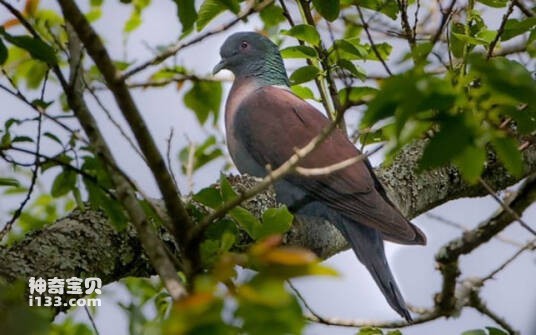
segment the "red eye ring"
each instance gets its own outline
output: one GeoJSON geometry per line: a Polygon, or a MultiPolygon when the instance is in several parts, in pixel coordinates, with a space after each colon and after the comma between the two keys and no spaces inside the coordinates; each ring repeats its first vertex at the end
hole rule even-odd
{"type": "Polygon", "coordinates": [[[249,46],[248,42],[244,41],[242,41],[240,45],[241,49],[244,49],[248,47],[249,46]]]}

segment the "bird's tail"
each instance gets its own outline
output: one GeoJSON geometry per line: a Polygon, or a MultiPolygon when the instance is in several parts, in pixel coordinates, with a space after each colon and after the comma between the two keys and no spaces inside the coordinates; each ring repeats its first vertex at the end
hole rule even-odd
{"type": "Polygon", "coordinates": [[[386,260],[384,249],[384,243],[380,233],[373,229],[366,226],[345,220],[343,220],[343,223],[338,225],[343,234],[350,243],[359,260],[363,263],[371,274],[391,307],[410,323],[412,320],[403,297],[400,292],[386,260]]]}

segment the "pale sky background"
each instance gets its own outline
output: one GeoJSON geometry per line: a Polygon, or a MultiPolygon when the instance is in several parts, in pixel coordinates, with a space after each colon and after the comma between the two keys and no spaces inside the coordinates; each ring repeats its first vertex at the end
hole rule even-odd
{"type": "MultiPolygon", "coordinates": [[[[354,319],[391,320],[400,318],[388,305],[369,274],[357,260],[352,251],[346,251],[331,258],[325,263],[341,272],[341,278],[306,278],[293,281],[315,311],[324,316],[354,319]]],[[[441,283],[439,272],[434,269],[434,256],[440,246],[461,234],[458,230],[422,216],[413,220],[428,236],[428,245],[424,247],[404,247],[386,243],[388,257],[406,301],[415,306],[429,307],[441,283]]],[[[536,256],[526,252],[484,287],[483,294],[489,307],[524,334],[536,334],[536,256]]],[[[161,150],[165,152],[167,138],[171,127],[175,130],[173,150],[174,155],[187,144],[187,138],[197,142],[202,141],[211,130],[200,128],[193,113],[182,105],[182,95],[189,89],[187,85],[180,92],[172,85],[166,88],[133,91],[134,97],[161,150]]],[[[143,25],[130,36],[127,46],[127,59],[142,62],[152,55],[146,44],[154,47],[175,41],[180,30],[173,1],[154,1],[143,14],[143,25]]],[[[158,191],[149,171],[118,134],[92,100],[87,98],[121,166],[152,196],[158,196],[158,191]]],[[[183,50],[176,59],[177,64],[196,70],[198,75],[208,75],[219,59],[218,49],[226,36],[235,31],[251,30],[263,26],[254,16],[246,23],[240,23],[227,33],[208,38],[194,47],[183,50]]],[[[469,256],[460,258],[463,277],[486,275],[517,251],[515,247],[496,240],[479,248],[469,256]]],[[[490,197],[452,201],[432,211],[437,214],[470,228],[485,220],[498,206],[490,197]]],[[[108,1],[103,8],[103,17],[95,23],[95,28],[105,39],[108,49],[115,59],[123,59],[122,27],[130,12],[130,7],[122,5],[117,1],[108,1]]],[[[127,319],[115,301],[129,301],[120,285],[112,285],[106,287],[101,308],[97,308],[95,321],[101,334],[128,334],[127,319]]],[[[496,326],[494,322],[472,310],[466,308],[459,318],[446,319],[402,329],[406,335],[442,334],[457,334],[469,329],[496,326]]],[[[13,98],[0,91],[0,122],[4,122],[11,114],[34,116],[13,98]]],[[[205,187],[217,179],[222,165],[221,160],[205,167],[195,175],[195,190],[205,187]]],[[[307,327],[306,334],[354,334],[356,329],[313,325],[307,327]]],[[[514,223],[502,235],[525,244],[531,236],[514,223]]],[[[100,93],[101,97],[117,119],[124,123],[109,93],[100,93]]],[[[533,205],[522,217],[530,224],[534,222],[536,211],[533,205]]],[[[372,61],[363,66],[368,71],[381,74],[381,68],[372,61]]],[[[229,20],[231,16],[223,16],[209,25],[209,29],[229,20]]],[[[150,70],[136,76],[132,81],[140,81],[146,78],[150,70]]],[[[182,190],[187,190],[187,181],[180,175],[179,183],[182,190]]],[[[0,201],[0,211],[4,211],[13,204],[0,201]]],[[[58,94],[50,89],[46,96],[52,100],[58,94]]],[[[0,12],[0,23],[8,17],[3,8],[0,12]]],[[[85,314],[78,311],[77,319],[87,321],[85,314]]],[[[374,165],[378,165],[382,158],[375,156],[372,160],[374,165]]],[[[41,1],[45,5],[56,6],[54,1],[41,1]]],[[[174,160],[174,171],[179,171],[178,162],[174,160]]],[[[0,173],[5,172],[7,167],[0,165],[0,173]]],[[[46,185],[55,174],[48,174],[46,185]]],[[[359,113],[353,113],[350,117],[355,120],[359,113]]],[[[87,6],[88,1],[80,1],[81,6],[87,6]]],[[[230,88],[226,83],[225,96],[230,88]]],[[[230,78],[229,72],[222,75],[230,78]]],[[[223,128],[222,119],[218,124],[223,128]]]]}

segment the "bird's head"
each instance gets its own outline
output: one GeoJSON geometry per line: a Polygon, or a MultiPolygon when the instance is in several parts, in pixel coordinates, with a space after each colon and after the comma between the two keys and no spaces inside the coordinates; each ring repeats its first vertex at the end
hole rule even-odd
{"type": "Polygon", "coordinates": [[[276,44],[266,37],[256,32],[239,32],[228,37],[220,49],[221,61],[213,68],[213,75],[223,69],[229,69],[238,78],[249,77],[253,77],[259,80],[262,84],[277,85],[288,85],[288,80],[282,59],[276,44]]]}

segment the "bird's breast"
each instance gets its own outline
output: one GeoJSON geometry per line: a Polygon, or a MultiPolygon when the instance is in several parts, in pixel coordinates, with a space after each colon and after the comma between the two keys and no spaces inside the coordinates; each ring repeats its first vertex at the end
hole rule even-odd
{"type": "Polygon", "coordinates": [[[225,115],[226,139],[229,152],[234,163],[238,170],[242,173],[246,173],[253,176],[262,177],[266,174],[265,168],[259,165],[236,136],[236,131],[238,131],[235,126],[236,122],[235,121],[238,115],[241,103],[258,88],[254,81],[249,79],[241,79],[234,82],[226,102],[225,115]]]}

